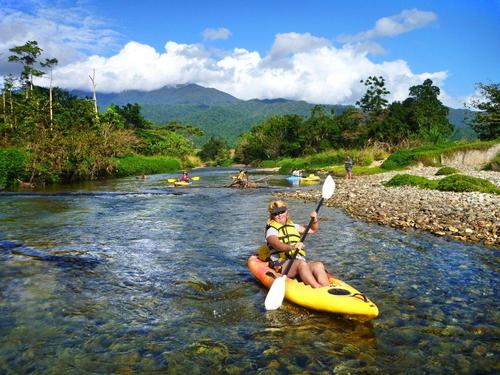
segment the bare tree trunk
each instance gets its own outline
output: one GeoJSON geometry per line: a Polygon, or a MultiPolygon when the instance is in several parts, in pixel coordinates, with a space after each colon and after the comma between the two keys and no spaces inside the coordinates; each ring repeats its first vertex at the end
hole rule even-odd
{"type": "Polygon", "coordinates": [[[3,109],[4,121],[5,126],[7,123],[6,106],[6,92],[5,90],[2,94],[3,109]]]}
{"type": "Polygon", "coordinates": [[[11,128],[13,128],[12,119],[13,117],[14,121],[14,125],[17,125],[17,120],[15,116],[14,115],[13,104],[12,95],[12,91],[9,91],[10,111],[11,109],[11,128]]]}
{"type": "Polygon", "coordinates": [[[52,73],[52,69],[51,67],[50,73],[50,77],[49,94],[49,103],[50,121],[50,131],[54,130],[53,129],[53,114],[52,95],[52,80],[53,78],[52,73]]]}
{"type": "Polygon", "coordinates": [[[97,100],[96,93],[95,74],[95,69],[93,69],[93,74],[91,77],[89,74],[89,77],[92,83],[93,89],[93,95],[94,111],[96,118],[97,122],[98,120],[98,113],[97,100]]]}

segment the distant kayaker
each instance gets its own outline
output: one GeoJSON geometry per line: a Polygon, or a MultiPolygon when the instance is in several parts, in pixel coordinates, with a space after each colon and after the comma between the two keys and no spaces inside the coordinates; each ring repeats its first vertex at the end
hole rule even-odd
{"type": "MultiPolygon", "coordinates": [[[[304,245],[300,240],[302,235],[307,228],[302,225],[293,223],[288,212],[287,207],[285,202],[278,200],[270,203],[268,207],[269,215],[265,234],[267,246],[263,246],[259,254],[259,258],[268,261],[279,273],[287,265],[296,249],[299,249],[297,256],[290,269],[287,276],[291,278],[299,277],[306,284],[316,288],[329,285],[329,279],[326,273],[323,263],[316,261],[306,263],[304,245]]],[[[312,211],[310,215],[313,220],[313,223],[309,231],[310,234],[316,233],[319,229],[319,225],[316,212],[312,211]]]]}
{"type": "Polygon", "coordinates": [[[302,177],[302,170],[296,169],[297,170],[293,170],[292,175],[296,177],[302,177]]]}
{"type": "Polygon", "coordinates": [[[352,170],[353,162],[352,158],[348,155],[345,159],[345,165],[346,175],[346,179],[352,179],[352,170]]]}
{"type": "Polygon", "coordinates": [[[183,171],[183,175],[182,176],[179,180],[181,182],[190,182],[190,178],[187,171],[183,171]]]}

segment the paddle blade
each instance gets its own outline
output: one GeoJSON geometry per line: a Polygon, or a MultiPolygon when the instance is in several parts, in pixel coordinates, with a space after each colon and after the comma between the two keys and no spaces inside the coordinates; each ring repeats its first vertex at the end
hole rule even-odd
{"type": "Polygon", "coordinates": [[[327,178],[326,178],[322,188],[322,198],[324,198],[325,200],[330,199],[333,194],[335,190],[335,183],[331,175],[328,175],[327,178]]]}
{"type": "Polygon", "coordinates": [[[266,297],[265,302],[265,306],[266,310],[275,310],[279,308],[282,304],[285,294],[286,275],[283,275],[275,280],[272,285],[266,297]]]}

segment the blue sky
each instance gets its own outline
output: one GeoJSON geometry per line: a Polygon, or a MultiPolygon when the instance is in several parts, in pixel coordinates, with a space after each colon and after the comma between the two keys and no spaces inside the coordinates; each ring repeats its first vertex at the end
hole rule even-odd
{"type": "MultiPolygon", "coordinates": [[[[241,1],[126,1],[111,0],[49,1],[0,0],[0,76],[12,72],[15,66],[6,62],[9,48],[36,39],[44,50],[44,57],[56,57],[60,62],[54,72],[54,84],[67,89],[90,89],[89,75],[95,68],[97,90],[109,92],[130,89],[150,90],[165,86],[191,82],[219,89],[242,99],[283,97],[316,103],[354,104],[366,90],[359,81],[371,75],[382,75],[390,92],[389,100],[402,100],[407,97],[409,87],[429,78],[442,90],[441,100],[449,106],[460,108],[475,95],[475,83],[496,83],[500,81],[500,0],[443,0],[423,1],[381,0],[241,1]]],[[[39,84],[47,84],[47,79],[42,79],[39,84]]]]}

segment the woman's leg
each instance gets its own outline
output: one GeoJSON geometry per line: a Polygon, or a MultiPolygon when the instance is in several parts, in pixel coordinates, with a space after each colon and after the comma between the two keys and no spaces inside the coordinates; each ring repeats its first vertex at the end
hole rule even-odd
{"type": "MultiPolygon", "coordinates": [[[[298,275],[304,284],[309,285],[314,288],[322,287],[317,281],[311,270],[309,265],[303,260],[296,259],[293,264],[287,276],[291,278],[295,278],[298,275]]],[[[282,269],[286,269],[287,263],[284,264],[282,269]]]]}
{"type": "Polygon", "coordinates": [[[329,279],[324,266],[322,262],[310,262],[309,265],[312,272],[315,278],[320,285],[321,286],[329,286],[329,279]]]}

